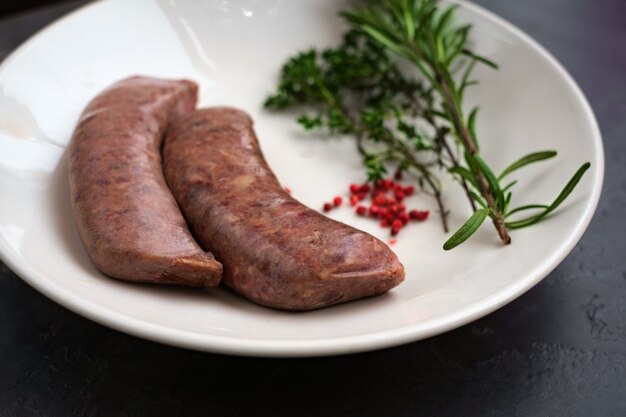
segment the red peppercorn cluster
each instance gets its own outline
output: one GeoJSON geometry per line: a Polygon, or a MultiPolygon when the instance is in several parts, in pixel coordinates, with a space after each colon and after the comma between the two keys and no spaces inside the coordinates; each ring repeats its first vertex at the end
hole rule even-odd
{"type": "MultiPolygon", "coordinates": [[[[404,186],[398,181],[397,182],[390,179],[381,179],[376,182],[375,186],[368,184],[351,184],[349,187],[350,194],[349,201],[351,206],[355,208],[356,214],[360,216],[367,216],[379,220],[382,227],[391,227],[391,236],[396,236],[400,231],[404,227],[411,221],[425,221],[428,217],[430,211],[414,210],[408,210],[404,202],[405,198],[414,194],[415,189],[412,185],[404,186]],[[369,198],[370,198],[370,204],[362,204],[369,198]]],[[[325,203],[323,207],[324,211],[327,212],[342,205],[342,196],[336,196],[331,203],[325,203]]]]}

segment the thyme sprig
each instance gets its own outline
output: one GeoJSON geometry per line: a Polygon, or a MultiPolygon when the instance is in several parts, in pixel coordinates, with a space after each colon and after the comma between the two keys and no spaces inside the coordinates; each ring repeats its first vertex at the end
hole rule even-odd
{"type": "Polygon", "coordinates": [[[551,204],[533,204],[511,208],[512,189],[517,182],[503,183],[509,174],[530,164],[554,158],[557,153],[552,150],[531,153],[515,161],[497,175],[482,157],[476,130],[479,107],[465,109],[463,100],[468,87],[478,83],[471,77],[476,65],[481,64],[497,69],[497,64],[471,50],[469,39],[471,25],[454,25],[455,5],[441,9],[436,0],[379,0],[340,14],[351,27],[340,46],[319,52],[313,49],[296,55],[284,65],[277,91],[265,101],[266,108],[280,109],[300,105],[316,108],[315,114],[304,113],[297,121],[306,129],[326,129],[333,133],[354,135],[370,180],[381,178],[392,165],[401,170],[411,170],[417,174],[419,183],[436,198],[445,232],[447,221],[440,185],[434,167],[444,168],[461,185],[474,213],[444,244],[444,249],[449,250],[464,242],[490,217],[503,244],[511,243],[509,230],[533,225],[544,219],[556,209],[572,191],[589,167],[589,162],[582,165],[551,204]],[[422,79],[412,78],[400,69],[403,61],[410,63],[422,79]],[[521,220],[511,220],[512,215],[534,209],[535,213],[521,220]]]}
{"type": "MultiPolygon", "coordinates": [[[[399,171],[411,171],[417,176],[419,184],[435,198],[444,230],[448,230],[447,219],[439,180],[430,168],[438,159],[431,156],[437,154],[438,142],[427,135],[421,133],[415,124],[416,118],[424,118],[433,100],[432,91],[425,89],[422,82],[405,77],[384,49],[366,36],[356,31],[349,31],[344,35],[342,44],[336,48],[329,48],[320,52],[314,49],[302,52],[289,59],[283,67],[277,91],[266,99],[264,107],[278,110],[300,105],[315,109],[315,113],[309,111],[300,115],[297,120],[305,130],[324,129],[334,134],[354,135],[357,140],[357,148],[363,160],[368,179],[373,182],[384,177],[392,165],[399,171]],[[431,160],[425,162],[418,157],[420,153],[427,153],[431,160]]],[[[429,116],[433,128],[444,134],[448,130],[437,126],[435,120],[429,116]]]]}

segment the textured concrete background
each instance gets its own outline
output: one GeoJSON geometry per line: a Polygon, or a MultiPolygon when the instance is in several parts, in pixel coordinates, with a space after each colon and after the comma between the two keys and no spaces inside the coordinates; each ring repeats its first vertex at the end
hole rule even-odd
{"type": "MultiPolygon", "coordinates": [[[[252,416],[266,414],[276,416],[581,416],[626,416],[626,408],[626,188],[626,3],[622,0],[526,0],[478,0],[482,4],[527,31],[556,56],[580,84],[594,108],[603,133],[607,159],[605,186],[596,216],[576,249],[545,281],[509,305],[480,320],[447,334],[393,349],[341,357],[309,359],[252,359],[206,354],[182,350],[140,340],[92,323],[49,301],[0,264],[0,416],[252,416]]],[[[0,59],[42,26],[80,3],[71,3],[0,21],[0,59]]]]}

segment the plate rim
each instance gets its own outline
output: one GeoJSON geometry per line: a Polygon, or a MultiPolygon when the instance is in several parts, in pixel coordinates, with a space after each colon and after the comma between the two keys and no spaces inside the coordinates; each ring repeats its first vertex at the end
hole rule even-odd
{"type": "MultiPolygon", "coordinates": [[[[599,202],[605,171],[605,157],[601,134],[595,115],[583,92],[570,74],[551,53],[529,35],[507,20],[480,6],[470,2],[460,0],[456,3],[518,37],[555,69],[579,102],[592,132],[591,137],[596,156],[593,166],[597,174],[591,189],[591,195],[574,229],[553,254],[524,279],[499,291],[475,304],[431,321],[428,326],[413,324],[394,329],[348,336],[305,340],[276,340],[237,338],[207,334],[201,334],[148,322],[122,314],[87,301],[60,287],[54,285],[39,273],[31,269],[25,261],[20,262],[20,256],[0,236],[0,259],[25,282],[51,300],[88,319],[121,332],[168,345],[215,353],[263,357],[302,357],[344,354],[382,349],[424,339],[462,326],[487,315],[519,297],[536,285],[555,269],[572,250],[579,241],[589,225],[599,202]]],[[[30,37],[8,55],[0,65],[0,71],[9,64],[29,46],[45,36],[50,30],[90,8],[100,5],[103,0],[98,0],[77,8],[45,26],[30,37]]]]}

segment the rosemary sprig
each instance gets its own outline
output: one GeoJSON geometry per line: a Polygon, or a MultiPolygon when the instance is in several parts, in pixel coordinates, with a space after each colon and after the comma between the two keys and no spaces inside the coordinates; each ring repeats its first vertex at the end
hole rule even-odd
{"type": "MultiPolygon", "coordinates": [[[[484,213],[491,218],[501,240],[505,244],[512,242],[507,228],[523,227],[537,223],[554,210],[569,195],[590,164],[585,164],[577,171],[557,199],[540,213],[527,219],[507,223],[508,209],[512,194],[501,187],[500,182],[507,174],[530,163],[551,158],[557,154],[554,150],[529,155],[515,162],[497,178],[479,154],[479,145],[475,127],[479,107],[473,108],[466,117],[463,106],[463,98],[466,88],[475,82],[471,80],[471,74],[477,62],[497,69],[497,64],[471,51],[468,42],[471,25],[453,26],[452,21],[457,4],[440,11],[436,0],[388,0],[376,2],[341,14],[352,25],[353,29],[366,34],[393,54],[405,59],[412,63],[438,94],[439,106],[433,113],[443,119],[451,128],[457,141],[462,146],[467,169],[463,171],[457,163],[451,171],[467,183],[472,184],[478,193],[467,192],[468,198],[482,206],[478,211],[472,203],[475,213],[444,245],[444,249],[451,249],[463,242],[476,231],[485,219],[484,213]],[[463,73],[461,77],[455,77],[452,67],[463,73]]],[[[517,207],[513,212],[522,210],[517,207]]]]}
{"type": "Polygon", "coordinates": [[[513,181],[505,185],[504,180],[511,173],[530,164],[556,157],[556,151],[550,150],[532,153],[513,162],[497,176],[480,155],[476,126],[479,108],[465,109],[463,101],[467,88],[478,83],[471,77],[476,64],[485,64],[497,70],[496,64],[472,51],[469,45],[470,25],[455,26],[453,22],[456,5],[440,10],[437,0],[378,0],[341,14],[351,27],[340,46],[322,51],[311,50],[296,55],[284,65],[277,91],[264,102],[267,108],[280,109],[301,105],[317,109],[315,114],[302,114],[297,121],[306,129],[326,129],[332,133],[354,135],[370,181],[382,177],[390,166],[415,172],[421,185],[436,198],[445,232],[447,228],[446,212],[438,179],[432,168],[437,166],[449,172],[463,188],[474,213],[444,244],[444,249],[449,250],[464,242],[490,217],[502,242],[508,244],[511,240],[508,230],[532,225],[542,220],[554,211],[571,192],[589,167],[589,163],[583,164],[551,204],[534,204],[511,208],[513,181]],[[409,77],[401,70],[398,59],[408,61],[422,77],[422,81],[409,77]],[[520,220],[511,220],[510,216],[528,210],[540,210],[531,216],[520,220]]]}

